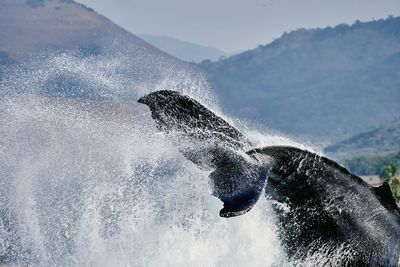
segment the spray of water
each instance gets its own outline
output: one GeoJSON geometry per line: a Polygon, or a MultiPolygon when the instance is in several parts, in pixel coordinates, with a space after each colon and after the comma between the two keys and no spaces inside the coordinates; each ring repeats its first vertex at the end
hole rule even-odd
{"type": "MultiPolygon", "coordinates": [[[[30,68],[14,70],[2,83],[2,91],[15,92],[4,95],[0,105],[0,212],[0,263],[16,263],[46,266],[271,266],[283,266],[287,264],[278,239],[274,216],[269,204],[263,197],[252,211],[240,217],[225,219],[218,216],[222,202],[210,195],[208,172],[202,171],[181,155],[155,127],[146,106],[135,103],[134,99],[153,90],[168,89],[186,92],[219,113],[217,103],[202,78],[193,76],[184,70],[157,73],[163,78],[155,81],[139,81],[132,85],[126,75],[126,58],[89,58],[83,59],[65,54],[39,60],[30,68]],[[88,87],[100,97],[94,100],[83,100],[63,95],[45,94],[42,88],[49,86],[48,82],[61,74],[68,75],[88,87]],[[122,96],[131,96],[122,101],[122,96]]],[[[290,140],[274,135],[265,135],[252,131],[247,131],[250,136],[264,144],[289,144],[290,140]]]]}

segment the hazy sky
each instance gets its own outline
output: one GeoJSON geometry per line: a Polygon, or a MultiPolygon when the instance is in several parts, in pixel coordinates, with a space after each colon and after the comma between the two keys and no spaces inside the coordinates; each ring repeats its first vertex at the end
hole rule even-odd
{"type": "Polygon", "coordinates": [[[229,52],[233,52],[253,48],[260,44],[265,44],[280,36],[284,31],[289,31],[303,27],[308,28],[331,26],[341,23],[352,23],[357,19],[364,21],[381,18],[385,18],[389,15],[400,16],[400,0],[77,0],[109,18],[134,34],[143,33],[157,35],[165,35],[200,44],[211,46],[229,52]]]}

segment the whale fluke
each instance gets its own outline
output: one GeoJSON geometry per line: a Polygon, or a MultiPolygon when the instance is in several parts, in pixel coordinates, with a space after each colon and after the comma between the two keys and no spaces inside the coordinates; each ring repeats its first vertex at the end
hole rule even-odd
{"type": "Polygon", "coordinates": [[[255,205],[263,191],[267,178],[267,170],[259,164],[258,160],[247,155],[244,151],[252,146],[252,142],[239,131],[223,119],[209,110],[192,98],[173,91],[156,91],[138,99],[139,103],[145,104],[149,107],[158,128],[170,136],[185,157],[203,169],[213,170],[210,175],[210,181],[212,185],[212,193],[224,203],[224,207],[220,212],[221,217],[228,217],[237,216],[247,212],[255,205]]]}
{"type": "Polygon", "coordinates": [[[158,128],[169,136],[175,143],[184,156],[202,168],[212,170],[210,177],[213,195],[219,198],[224,204],[219,216],[226,217],[237,216],[248,212],[256,203],[263,191],[271,203],[278,220],[280,238],[290,259],[302,261],[311,255],[325,255],[321,262],[314,262],[315,265],[340,266],[400,266],[400,210],[395,201],[387,182],[378,187],[373,187],[334,161],[306,150],[288,146],[271,146],[256,148],[254,143],[231,125],[195,100],[189,97],[173,91],[158,91],[142,97],[139,102],[149,106],[158,128]]]}
{"type": "Polygon", "coordinates": [[[225,218],[241,215],[247,212],[256,204],[264,189],[267,181],[268,171],[266,167],[258,163],[256,159],[251,158],[246,154],[241,154],[229,149],[224,149],[218,148],[212,153],[215,153],[213,162],[215,170],[210,175],[210,182],[213,190],[212,194],[220,199],[224,203],[224,207],[220,212],[220,216],[225,218]]]}
{"type": "Polygon", "coordinates": [[[174,91],[163,90],[151,93],[139,99],[138,102],[146,105],[150,108],[153,118],[156,122],[157,126],[161,131],[168,132],[172,132],[184,134],[200,141],[216,142],[220,145],[243,149],[247,146],[251,148],[252,144],[243,134],[220,117],[216,115],[197,101],[190,97],[186,96],[174,91]]]}

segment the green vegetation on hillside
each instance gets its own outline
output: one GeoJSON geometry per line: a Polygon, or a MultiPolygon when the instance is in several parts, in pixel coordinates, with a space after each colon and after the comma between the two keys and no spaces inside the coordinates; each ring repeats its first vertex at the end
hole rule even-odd
{"type": "Polygon", "coordinates": [[[380,175],[380,177],[383,181],[388,182],[391,188],[393,193],[397,200],[398,201],[400,201],[400,177],[396,175],[398,174],[400,167],[399,169],[400,164],[398,163],[396,164],[389,164],[385,166],[384,167],[380,175]]]}
{"type": "Polygon", "coordinates": [[[383,156],[369,155],[358,156],[354,158],[342,160],[343,165],[347,168],[353,173],[360,175],[380,175],[383,170],[385,166],[392,164],[400,164],[400,152],[396,153],[392,153],[383,156]]]}
{"type": "Polygon", "coordinates": [[[384,170],[385,166],[389,166],[392,164],[400,164],[400,125],[388,125],[390,126],[383,127],[360,134],[335,144],[326,147],[324,151],[331,157],[340,161],[352,172],[358,175],[379,175],[384,170]]]}
{"type": "Polygon", "coordinates": [[[389,184],[394,195],[398,203],[399,201],[400,203],[400,177],[396,176],[397,177],[393,177],[390,181],[389,184]]]}
{"type": "Polygon", "coordinates": [[[395,177],[395,176],[399,169],[399,164],[397,164],[391,163],[393,164],[386,165],[382,170],[379,176],[383,181],[390,181],[391,178],[395,177]]]}

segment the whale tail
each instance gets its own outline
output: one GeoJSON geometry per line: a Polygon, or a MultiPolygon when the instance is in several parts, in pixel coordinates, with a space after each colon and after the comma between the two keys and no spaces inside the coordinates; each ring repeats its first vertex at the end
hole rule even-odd
{"type": "Polygon", "coordinates": [[[224,207],[220,212],[221,217],[230,217],[243,214],[250,210],[258,200],[265,186],[268,172],[258,161],[256,157],[247,155],[245,151],[252,147],[253,143],[234,127],[192,98],[173,91],[157,91],[140,98],[138,102],[146,105],[150,108],[152,116],[156,123],[157,128],[167,134],[185,157],[203,169],[213,170],[210,175],[210,180],[212,187],[212,194],[217,197],[224,203],[224,207]]]}
{"type": "Polygon", "coordinates": [[[219,198],[225,204],[219,215],[225,217],[237,216],[246,213],[255,205],[263,191],[272,199],[289,207],[288,211],[280,207],[274,208],[281,225],[282,240],[285,244],[288,256],[292,259],[302,259],[311,255],[322,252],[328,256],[349,244],[351,259],[344,258],[343,263],[347,266],[397,266],[399,256],[398,249],[400,212],[387,183],[375,188],[367,184],[359,177],[353,174],[332,160],[311,152],[290,146],[270,146],[254,149],[254,144],[235,128],[224,120],[190,97],[171,91],[158,91],[142,97],[139,102],[149,106],[157,127],[173,141],[184,156],[202,168],[213,170],[210,174],[213,195],[219,198]],[[375,241],[370,233],[367,229],[378,229],[379,240],[375,241]],[[368,218],[367,228],[361,223],[368,218]],[[384,260],[380,259],[379,255],[385,255],[384,260]],[[374,210],[372,217],[369,210],[374,210]]]}
{"type": "Polygon", "coordinates": [[[252,146],[252,142],[248,139],[239,131],[223,119],[192,98],[174,91],[163,90],[151,93],[139,99],[138,102],[146,105],[150,108],[152,117],[155,121],[158,129],[165,133],[178,149],[182,152],[185,157],[193,162],[203,169],[210,170],[215,169],[214,162],[216,158],[227,154],[217,151],[226,149],[243,152],[252,146]]]}
{"type": "Polygon", "coordinates": [[[243,134],[223,119],[192,98],[174,91],[163,90],[151,93],[140,98],[137,102],[147,105],[150,109],[152,113],[152,117],[155,121],[158,128],[167,133],[174,132],[184,136],[190,137],[194,140],[201,141],[214,142],[221,145],[237,149],[243,149],[247,146],[253,145],[250,140],[246,138],[243,134]]]}

